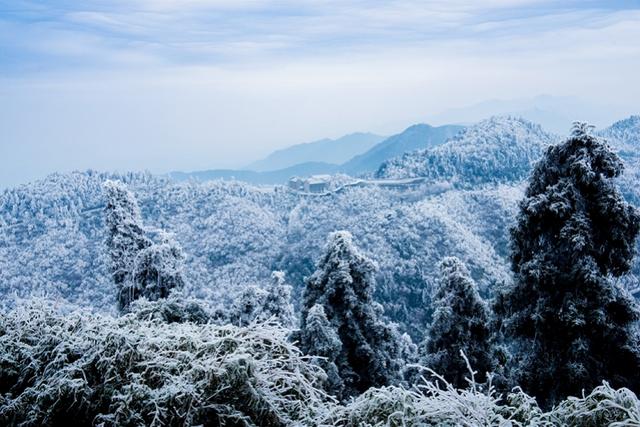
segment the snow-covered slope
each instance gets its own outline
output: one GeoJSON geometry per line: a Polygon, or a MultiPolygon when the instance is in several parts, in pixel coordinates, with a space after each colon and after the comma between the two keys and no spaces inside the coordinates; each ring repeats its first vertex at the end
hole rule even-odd
{"type": "MultiPolygon", "coordinates": [[[[389,316],[418,338],[428,321],[431,290],[438,275],[436,266],[443,257],[454,255],[466,263],[483,292],[488,293],[494,284],[509,281],[508,234],[532,164],[554,137],[529,122],[511,118],[494,118],[472,127],[447,144],[428,151],[414,152],[395,161],[386,176],[428,176],[435,180],[450,179],[459,185],[434,195],[430,185],[401,187],[353,186],[336,193],[318,196],[297,194],[279,186],[259,187],[237,182],[178,183],[144,174],[116,175],[92,172],[50,175],[47,179],[0,193],[0,297],[4,305],[21,296],[44,295],[104,311],[115,309],[114,289],[106,268],[104,240],[102,183],[108,178],[125,181],[139,200],[146,225],[171,230],[187,252],[186,275],[189,283],[186,294],[224,305],[247,285],[267,283],[273,269],[284,269],[297,297],[317,260],[328,233],[341,229],[350,230],[362,251],[379,265],[377,295],[389,316]]],[[[632,117],[600,132],[623,156],[628,167],[619,182],[626,197],[640,206],[639,169],[633,148],[640,139],[638,117],[632,117]]],[[[633,274],[640,275],[640,266],[637,262],[633,274]]]]}
{"type": "Polygon", "coordinates": [[[625,159],[636,159],[640,158],[640,116],[636,115],[619,121],[608,127],[598,132],[599,135],[607,139],[615,150],[625,159]]]}
{"type": "Polygon", "coordinates": [[[539,159],[545,147],[557,139],[543,130],[540,126],[519,118],[509,117],[494,117],[464,129],[461,133],[444,144],[431,149],[421,150],[410,152],[382,164],[375,175],[380,178],[395,178],[426,177],[435,181],[449,181],[457,185],[476,185],[487,182],[512,182],[527,177],[533,163],[539,159]]]}
{"type": "Polygon", "coordinates": [[[458,133],[464,127],[455,125],[448,125],[436,127],[425,124],[417,124],[410,127],[398,134],[390,137],[373,147],[368,151],[353,158],[341,165],[340,170],[351,175],[356,175],[375,171],[383,162],[409,151],[434,147],[441,144],[458,133]]]}
{"type": "Polygon", "coordinates": [[[496,282],[509,280],[508,266],[503,258],[506,226],[514,212],[519,191],[506,187],[474,191],[453,191],[439,195],[431,195],[427,186],[402,191],[375,187],[349,188],[339,193],[325,196],[307,196],[293,193],[282,187],[255,187],[236,182],[176,183],[142,174],[119,176],[91,172],[52,176],[46,180],[5,192],[0,196],[0,291],[4,304],[10,304],[13,297],[45,294],[51,297],[104,310],[115,308],[114,291],[106,266],[104,242],[102,181],[109,178],[123,179],[139,200],[146,225],[172,230],[187,253],[186,274],[189,283],[187,294],[225,304],[247,285],[267,283],[273,269],[284,270],[298,297],[305,279],[312,272],[328,233],[340,229],[351,230],[357,243],[378,265],[378,296],[392,318],[404,324],[415,335],[419,336],[428,316],[428,301],[437,273],[435,266],[442,257],[455,254],[468,264],[475,278],[486,293],[496,282]],[[487,206],[504,221],[488,222],[487,206]]]}
{"type": "MultiPolygon", "coordinates": [[[[598,132],[600,136],[607,139],[612,148],[616,151],[624,161],[625,169],[624,174],[618,180],[621,190],[627,200],[640,208],[640,189],[637,184],[640,183],[640,116],[635,115],[616,122],[611,126],[598,132]]],[[[633,290],[638,297],[640,297],[640,263],[636,258],[636,263],[631,274],[623,279],[626,283],[627,287],[633,290]]],[[[640,254],[640,242],[637,243],[637,253],[640,254]]]]}

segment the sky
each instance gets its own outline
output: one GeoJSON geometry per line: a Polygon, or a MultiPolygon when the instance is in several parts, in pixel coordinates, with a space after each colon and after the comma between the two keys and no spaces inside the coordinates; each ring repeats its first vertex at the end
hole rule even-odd
{"type": "Polygon", "coordinates": [[[126,0],[40,1],[0,0],[0,188],[36,180],[56,171],[85,170],[148,170],[154,173],[242,167],[280,147],[364,130],[390,136],[415,123],[464,122],[465,107],[490,113],[488,106],[505,100],[572,99],[571,105],[586,106],[597,125],[640,111],[640,1],[442,0],[366,0],[126,0]]]}

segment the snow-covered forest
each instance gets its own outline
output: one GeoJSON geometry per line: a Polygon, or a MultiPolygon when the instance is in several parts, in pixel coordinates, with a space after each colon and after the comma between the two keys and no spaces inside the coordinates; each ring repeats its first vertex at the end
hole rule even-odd
{"type": "Polygon", "coordinates": [[[425,178],[418,186],[361,185],[321,194],[299,193],[283,185],[258,186],[236,181],[176,181],[147,173],[116,174],[90,171],[51,175],[45,179],[0,193],[0,425],[71,425],[100,425],[357,426],[561,426],[640,425],[640,282],[639,234],[640,230],[640,117],[634,116],[599,131],[577,122],[567,135],[555,135],[524,119],[498,116],[467,127],[442,144],[386,160],[372,176],[375,180],[425,178]]]}

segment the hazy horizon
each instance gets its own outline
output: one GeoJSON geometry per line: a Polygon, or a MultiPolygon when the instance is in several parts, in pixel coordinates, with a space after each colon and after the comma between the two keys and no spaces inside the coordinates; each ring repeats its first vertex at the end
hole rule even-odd
{"type": "Polygon", "coordinates": [[[555,126],[580,117],[601,126],[639,111],[640,85],[636,84],[640,66],[640,7],[636,1],[577,1],[495,0],[479,4],[469,1],[361,1],[327,2],[191,0],[185,1],[82,2],[53,1],[46,4],[20,0],[0,7],[0,94],[5,101],[0,111],[0,189],[43,177],[55,171],[84,170],[147,170],[158,173],[244,166],[280,148],[324,138],[336,138],[356,131],[392,135],[415,123],[443,124],[489,116],[502,108],[516,112],[536,108],[536,98],[551,110],[555,126]]]}

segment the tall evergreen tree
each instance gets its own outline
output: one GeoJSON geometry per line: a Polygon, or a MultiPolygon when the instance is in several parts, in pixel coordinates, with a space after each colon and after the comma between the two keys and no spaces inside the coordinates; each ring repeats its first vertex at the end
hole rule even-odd
{"type": "Polygon", "coordinates": [[[381,320],[381,306],[373,302],[374,282],[374,263],[359,252],[353,243],[351,233],[344,231],[330,233],[326,247],[315,272],[307,281],[303,297],[301,328],[301,346],[308,349],[313,348],[313,343],[306,341],[314,337],[307,333],[307,317],[312,307],[321,305],[330,324],[337,333],[341,343],[341,349],[335,360],[339,374],[344,384],[344,390],[340,397],[345,398],[362,392],[373,386],[387,385],[397,375],[398,363],[398,338],[395,330],[381,320]]]}
{"type": "MultiPolygon", "coordinates": [[[[183,274],[183,264],[185,256],[181,247],[170,234],[160,231],[160,243],[155,243],[139,252],[136,259],[133,282],[129,288],[127,298],[129,302],[122,301],[126,306],[132,300],[142,296],[152,301],[162,298],[167,298],[172,290],[183,288],[185,281],[183,274]]],[[[122,298],[126,298],[122,292],[122,298]]]]}
{"type": "Polygon", "coordinates": [[[550,147],[533,171],[512,236],[512,264],[516,277],[515,283],[497,298],[496,310],[502,315],[505,334],[515,339],[515,349],[519,355],[519,366],[515,373],[515,380],[547,406],[568,395],[591,389],[604,379],[617,387],[624,386],[640,392],[639,372],[640,360],[634,323],[640,318],[636,304],[629,294],[612,282],[611,277],[621,276],[630,269],[640,225],[640,217],[637,211],[624,200],[612,180],[623,172],[623,163],[603,141],[591,135],[586,124],[576,122],[570,137],[563,143],[550,147]]]}
{"type": "Polygon", "coordinates": [[[147,237],[143,227],[141,215],[136,199],[123,183],[109,180],[104,183],[104,188],[106,196],[105,219],[107,230],[107,236],[106,243],[109,256],[111,273],[118,292],[119,308],[124,310],[123,301],[130,292],[130,288],[134,278],[136,259],[139,253],[152,245],[152,241],[147,237]]]}
{"type": "Polygon", "coordinates": [[[280,271],[273,271],[271,282],[267,288],[261,312],[259,317],[265,319],[273,317],[283,326],[289,328],[293,328],[295,320],[294,309],[291,300],[291,286],[286,283],[284,273],[280,271]]]}
{"type": "Polygon", "coordinates": [[[305,328],[300,333],[301,348],[305,353],[316,356],[312,361],[320,366],[327,374],[327,381],[326,388],[337,395],[342,395],[344,388],[344,383],[340,377],[336,361],[340,354],[342,349],[342,344],[336,330],[331,324],[327,318],[323,306],[319,304],[315,304],[308,312],[305,318],[305,328]]]}
{"type": "Polygon", "coordinates": [[[107,200],[106,205],[107,246],[110,259],[110,267],[117,290],[118,307],[122,311],[126,311],[133,300],[142,297],[152,300],[167,297],[172,289],[179,288],[184,285],[182,266],[184,255],[180,246],[170,235],[162,231],[159,232],[159,243],[154,243],[144,230],[139,208],[133,195],[123,183],[108,180],[104,185],[107,200]]]}
{"type": "Polygon", "coordinates": [[[433,302],[434,310],[432,321],[421,350],[423,357],[422,363],[444,377],[449,383],[459,388],[467,388],[468,382],[464,379],[469,377],[469,372],[465,361],[460,354],[462,350],[469,361],[471,366],[478,374],[477,379],[482,382],[493,368],[489,309],[479,294],[477,288],[467,269],[457,257],[447,257],[440,264],[441,279],[435,293],[433,302]]]}

